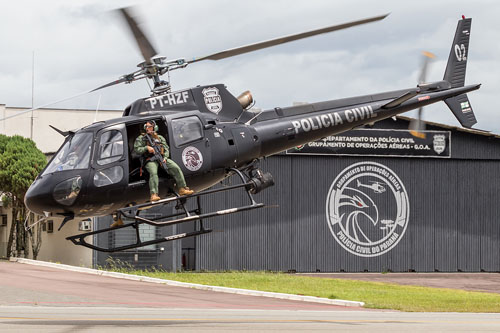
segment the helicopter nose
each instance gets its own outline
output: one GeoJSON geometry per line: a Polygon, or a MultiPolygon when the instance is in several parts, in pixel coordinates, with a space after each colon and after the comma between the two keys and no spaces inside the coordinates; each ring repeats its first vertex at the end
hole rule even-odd
{"type": "Polygon", "coordinates": [[[37,179],[31,185],[25,195],[24,202],[27,208],[31,211],[37,214],[42,215],[46,212],[50,212],[50,206],[46,204],[46,199],[49,194],[46,186],[43,186],[43,182],[41,179],[37,179]]]}
{"type": "Polygon", "coordinates": [[[56,175],[45,175],[35,180],[26,193],[24,201],[29,210],[37,214],[44,215],[49,213],[58,214],[65,214],[73,210],[75,202],[79,196],[82,183],[82,178],[80,175],[70,174],[60,174],[56,175]]]}

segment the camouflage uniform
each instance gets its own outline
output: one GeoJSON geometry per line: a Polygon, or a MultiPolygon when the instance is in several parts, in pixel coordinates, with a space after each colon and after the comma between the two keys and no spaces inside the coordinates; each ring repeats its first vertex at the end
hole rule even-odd
{"type": "MultiPolygon", "coordinates": [[[[180,168],[173,160],[169,159],[169,148],[164,137],[160,135],[156,134],[159,141],[163,149],[167,167],[167,172],[174,180],[176,184],[177,188],[181,188],[186,187],[186,183],[182,172],[180,168]]],[[[145,165],[146,170],[148,171],[150,175],[149,180],[150,194],[158,194],[158,162],[154,161],[147,161],[145,165]]],[[[137,154],[144,155],[144,157],[149,158],[153,157],[155,155],[149,153],[147,148],[148,144],[148,141],[144,133],[135,140],[134,146],[134,150],[137,154]]]]}

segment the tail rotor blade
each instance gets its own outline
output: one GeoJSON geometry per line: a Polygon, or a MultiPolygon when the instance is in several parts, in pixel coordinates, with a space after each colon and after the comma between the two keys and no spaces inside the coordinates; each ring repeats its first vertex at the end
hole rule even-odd
{"type": "MultiPolygon", "coordinates": [[[[426,135],[424,131],[425,131],[425,123],[422,121],[423,107],[419,107],[417,115],[417,119],[411,120],[409,127],[410,133],[414,136],[420,138],[425,139],[426,135]]],[[[420,75],[418,81],[419,84],[422,84],[426,82],[427,73],[429,68],[429,65],[432,59],[436,57],[433,53],[426,51],[422,51],[423,58],[422,65],[420,75]]]]}
{"type": "Polygon", "coordinates": [[[426,127],[425,122],[422,121],[423,106],[418,109],[418,115],[417,119],[413,119],[410,123],[409,128],[411,134],[416,137],[420,138],[425,139],[426,135],[424,131],[426,127]]]}
{"type": "Polygon", "coordinates": [[[419,84],[427,82],[426,81],[426,79],[430,61],[436,57],[433,53],[427,51],[423,51],[422,53],[424,57],[423,58],[422,66],[420,75],[418,81],[419,84]]]}

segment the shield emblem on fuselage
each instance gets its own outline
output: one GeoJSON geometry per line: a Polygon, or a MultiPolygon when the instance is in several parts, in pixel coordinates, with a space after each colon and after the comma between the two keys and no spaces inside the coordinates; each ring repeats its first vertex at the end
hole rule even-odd
{"type": "Polygon", "coordinates": [[[202,90],[202,93],[204,97],[204,101],[206,106],[209,111],[214,113],[217,114],[222,110],[222,101],[218,88],[214,87],[210,87],[202,90]]]}

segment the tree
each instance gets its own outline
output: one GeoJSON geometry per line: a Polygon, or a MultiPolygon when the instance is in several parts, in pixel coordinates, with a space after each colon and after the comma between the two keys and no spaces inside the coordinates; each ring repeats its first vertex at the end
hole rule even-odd
{"type": "Polygon", "coordinates": [[[5,135],[1,134],[0,135],[0,154],[2,154],[5,149],[5,147],[8,141],[9,141],[9,137],[5,135]]]}
{"type": "MultiPolygon", "coordinates": [[[[10,257],[14,235],[16,235],[16,247],[17,251],[24,251],[24,255],[27,256],[28,252],[27,240],[28,236],[23,226],[26,216],[26,209],[24,205],[24,196],[29,187],[36,177],[45,166],[47,162],[45,155],[38,149],[33,141],[18,135],[9,137],[0,134],[0,190],[7,193],[12,200],[13,218],[13,222],[11,227],[7,249],[7,256],[10,257]]],[[[33,253],[35,259],[38,252],[33,253]]]]}

